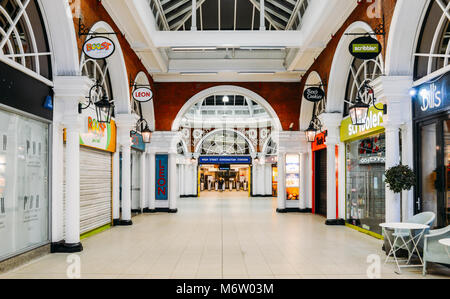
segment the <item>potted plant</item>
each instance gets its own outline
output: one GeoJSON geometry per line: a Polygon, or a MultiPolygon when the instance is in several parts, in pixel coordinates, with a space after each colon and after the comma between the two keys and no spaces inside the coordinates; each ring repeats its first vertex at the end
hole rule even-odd
{"type": "Polygon", "coordinates": [[[385,182],[388,188],[395,193],[400,193],[405,190],[410,190],[416,183],[416,176],[413,170],[409,166],[403,165],[398,165],[393,167],[386,170],[385,175],[385,182]]]}

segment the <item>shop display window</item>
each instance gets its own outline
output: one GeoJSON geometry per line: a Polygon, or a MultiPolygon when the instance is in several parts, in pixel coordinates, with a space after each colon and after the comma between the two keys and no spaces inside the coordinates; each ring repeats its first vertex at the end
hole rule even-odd
{"type": "Polygon", "coordinates": [[[286,200],[299,200],[299,191],[300,177],[299,172],[300,174],[300,168],[299,155],[286,155],[286,200]]]}
{"type": "Polygon", "coordinates": [[[0,110],[0,137],[0,172],[0,260],[17,253],[47,243],[49,239],[49,178],[48,155],[48,134],[49,128],[47,124],[4,111],[0,110]]]}
{"type": "Polygon", "coordinates": [[[347,220],[352,224],[363,228],[373,232],[381,234],[380,223],[384,222],[385,218],[385,179],[384,175],[385,169],[385,134],[380,134],[352,142],[346,144],[346,166],[347,170],[346,179],[346,212],[347,220]]]}

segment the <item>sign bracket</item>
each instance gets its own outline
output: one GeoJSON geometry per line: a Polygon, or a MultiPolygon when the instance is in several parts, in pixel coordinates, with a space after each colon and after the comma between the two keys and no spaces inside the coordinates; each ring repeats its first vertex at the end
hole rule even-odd
{"type": "Polygon", "coordinates": [[[346,33],[343,35],[352,36],[381,36],[385,37],[386,35],[385,18],[383,13],[382,21],[378,26],[374,28],[373,32],[361,33],[346,33]]]}
{"type": "Polygon", "coordinates": [[[78,27],[78,35],[79,37],[84,36],[90,36],[94,37],[100,35],[116,35],[120,34],[116,32],[107,32],[103,33],[96,32],[92,32],[90,26],[89,28],[83,23],[82,22],[81,18],[79,18],[78,27]]]}

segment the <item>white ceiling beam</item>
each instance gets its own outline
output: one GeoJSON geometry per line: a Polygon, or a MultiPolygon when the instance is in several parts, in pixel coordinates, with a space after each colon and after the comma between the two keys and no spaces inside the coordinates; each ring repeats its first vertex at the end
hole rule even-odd
{"type": "Polygon", "coordinates": [[[180,32],[178,31],[155,31],[151,36],[156,47],[160,48],[169,47],[221,47],[225,48],[240,47],[299,47],[303,46],[304,37],[301,31],[195,31],[180,32]]]}
{"type": "MultiPolygon", "coordinates": [[[[174,32],[175,31],[179,30],[184,23],[190,18],[191,18],[192,14],[191,13],[187,13],[178,23],[177,21],[177,26],[173,27],[174,32]]],[[[201,8],[202,4],[207,0],[200,0],[198,1],[197,2],[197,9],[200,8],[201,8]]],[[[202,22],[202,27],[203,27],[203,23],[202,22]]],[[[202,21],[202,17],[201,20],[202,21]]],[[[201,13],[202,15],[202,12],[201,13]]]]}

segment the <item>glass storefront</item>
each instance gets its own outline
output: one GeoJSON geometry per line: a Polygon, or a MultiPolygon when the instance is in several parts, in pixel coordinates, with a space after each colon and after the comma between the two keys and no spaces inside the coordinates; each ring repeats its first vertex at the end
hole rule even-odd
{"type": "Polygon", "coordinates": [[[45,123],[28,118],[12,113],[0,110],[0,241],[0,260],[26,250],[49,242],[49,145],[49,125],[45,123]]]}
{"type": "Polygon", "coordinates": [[[384,222],[385,218],[385,185],[384,181],[385,163],[385,134],[382,133],[351,142],[346,143],[346,165],[347,169],[346,176],[346,217],[349,223],[370,231],[381,234],[380,223],[384,222]]]}

